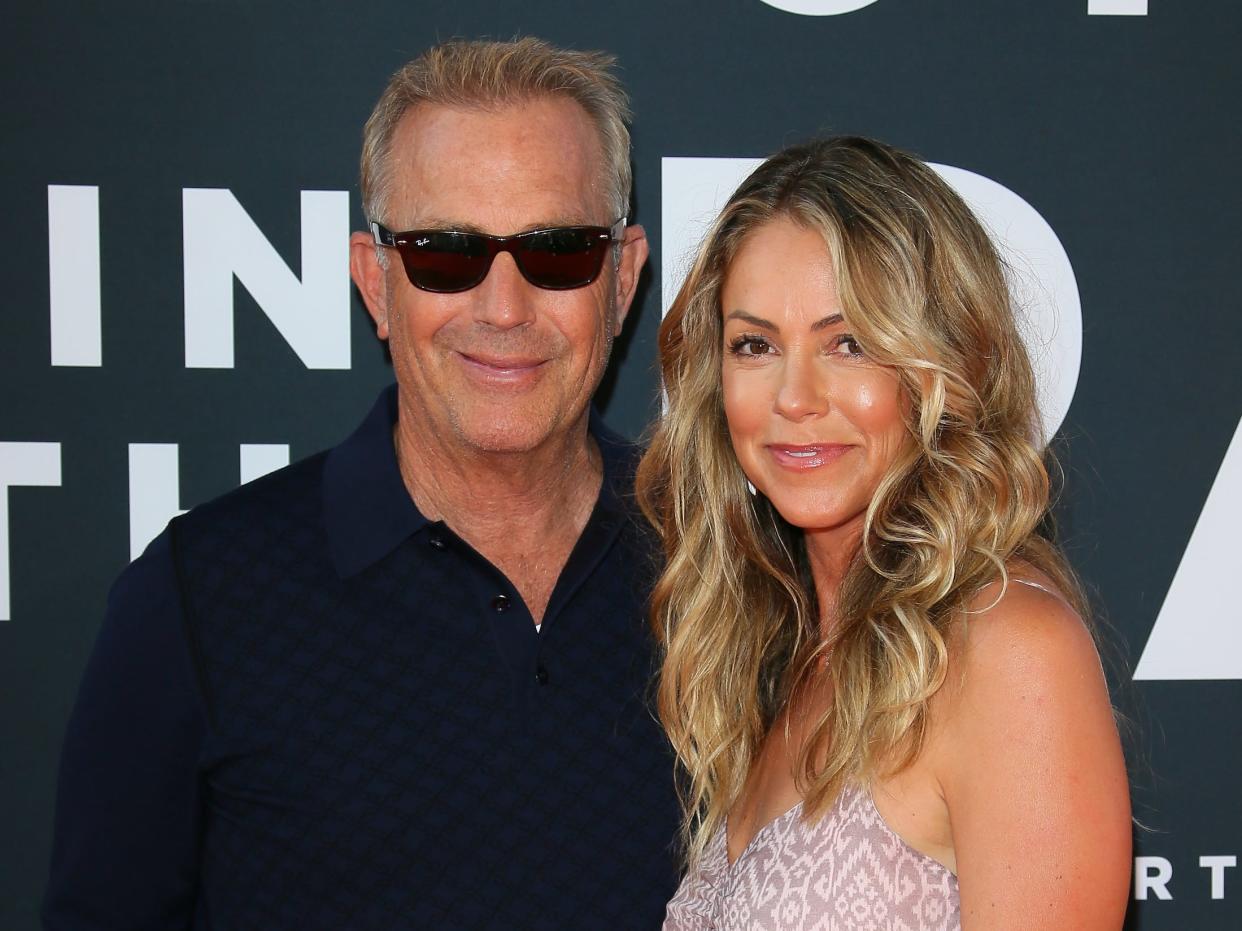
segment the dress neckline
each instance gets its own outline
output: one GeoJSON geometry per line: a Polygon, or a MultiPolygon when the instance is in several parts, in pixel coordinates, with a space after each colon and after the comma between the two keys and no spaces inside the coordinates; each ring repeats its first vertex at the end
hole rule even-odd
{"type": "MultiPolygon", "coordinates": [[[[872,811],[878,824],[902,846],[934,869],[943,873],[956,883],[957,874],[940,861],[911,845],[889,825],[875,804],[871,788],[867,787],[843,788],[830,809],[811,827],[818,828],[831,819],[839,818],[843,807],[854,797],[859,797],[872,811]]],[[[778,827],[796,815],[800,817],[806,799],[801,799],[794,806],[765,823],[755,834],[735,859],[730,863],[728,849],[728,817],[716,834],[721,850],[720,857],[723,862],[726,875],[733,875],[754,850],[760,841],[778,827]]]]}
{"type": "Polygon", "coordinates": [[[801,798],[795,805],[764,823],[756,832],[734,860],[729,861],[729,819],[727,815],[722,830],[724,837],[724,857],[727,868],[731,870],[742,861],[761,838],[778,824],[783,822],[796,813],[800,813],[805,802],[801,798]]]}

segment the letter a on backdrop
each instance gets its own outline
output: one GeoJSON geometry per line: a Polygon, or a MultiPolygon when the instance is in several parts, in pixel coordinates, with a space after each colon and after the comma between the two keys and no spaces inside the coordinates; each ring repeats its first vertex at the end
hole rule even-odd
{"type": "Polygon", "coordinates": [[[1238,524],[1242,514],[1242,423],[1239,424],[1205,503],[1136,670],[1136,680],[1242,679],[1242,605],[1231,589],[1239,573],[1238,544],[1238,524]]]}

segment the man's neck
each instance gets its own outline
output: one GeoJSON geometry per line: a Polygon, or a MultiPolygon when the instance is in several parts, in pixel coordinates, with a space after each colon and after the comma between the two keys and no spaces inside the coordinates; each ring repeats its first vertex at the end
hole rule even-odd
{"type": "Polygon", "coordinates": [[[403,482],[421,513],[430,520],[441,521],[502,571],[521,593],[536,621],[540,620],[556,580],[593,509],[603,478],[602,454],[589,432],[586,412],[569,430],[559,432],[529,452],[495,452],[467,447],[455,436],[444,436],[403,410],[393,431],[403,482]]]}
{"type": "Polygon", "coordinates": [[[442,520],[456,527],[483,526],[495,521],[509,533],[522,530],[514,524],[536,525],[565,520],[567,503],[581,498],[587,488],[593,502],[602,476],[602,458],[588,430],[586,414],[572,428],[550,438],[535,449],[519,452],[496,452],[465,447],[456,437],[446,438],[403,414],[393,430],[401,474],[420,511],[431,520],[442,520]]]}

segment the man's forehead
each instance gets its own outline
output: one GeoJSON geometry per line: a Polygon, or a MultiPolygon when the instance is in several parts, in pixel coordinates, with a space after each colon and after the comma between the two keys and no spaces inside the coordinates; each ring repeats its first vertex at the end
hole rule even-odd
{"type": "Polygon", "coordinates": [[[606,206],[604,158],[598,132],[582,107],[566,97],[547,97],[488,107],[453,107],[423,104],[406,113],[393,137],[391,215],[393,222],[504,233],[553,225],[592,224],[612,221],[601,212],[606,206]]]}
{"type": "Polygon", "coordinates": [[[531,220],[515,225],[499,226],[483,224],[467,216],[442,215],[419,210],[412,218],[412,228],[435,230],[448,230],[496,235],[507,235],[556,227],[579,226],[598,226],[594,214],[588,215],[584,213],[542,215],[542,219],[531,220]]]}

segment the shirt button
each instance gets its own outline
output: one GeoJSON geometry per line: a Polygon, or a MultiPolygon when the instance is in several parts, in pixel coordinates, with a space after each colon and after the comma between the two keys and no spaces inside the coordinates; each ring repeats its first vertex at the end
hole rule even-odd
{"type": "Polygon", "coordinates": [[[503,594],[499,594],[492,599],[491,606],[496,613],[502,613],[508,611],[511,606],[511,601],[509,597],[503,594]]]}
{"type": "Polygon", "coordinates": [[[447,545],[444,539],[438,534],[433,534],[429,540],[430,545],[437,550],[445,550],[447,545]]]}
{"type": "Polygon", "coordinates": [[[538,685],[542,686],[547,684],[549,677],[548,671],[541,665],[536,667],[535,675],[535,679],[538,685]]]}

